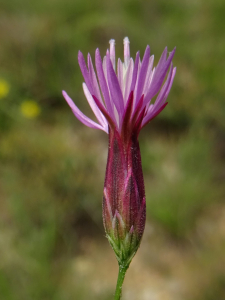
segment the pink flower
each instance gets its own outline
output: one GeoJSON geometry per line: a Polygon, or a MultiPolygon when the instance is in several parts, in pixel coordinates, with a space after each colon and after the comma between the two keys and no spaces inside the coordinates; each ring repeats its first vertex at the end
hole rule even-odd
{"type": "Polygon", "coordinates": [[[142,63],[138,51],[134,62],[130,55],[129,41],[127,36],[124,40],[124,62],[118,59],[116,73],[115,52],[115,40],[110,40],[110,47],[102,61],[99,50],[96,50],[95,57],[96,74],[89,53],[87,59],[88,69],[81,51],[78,55],[78,60],[85,82],[83,86],[84,93],[98,121],[98,124],[86,116],[79,110],[64,90],[63,95],[77,118],[87,126],[102,130],[109,134],[109,143],[108,158],[104,188],[103,205],[103,220],[107,237],[114,250],[120,264],[128,265],[138,249],[144,231],[146,214],[146,207],[144,185],[138,137],[140,130],[162,111],[167,104],[166,100],[172,85],[176,71],[172,63],[175,49],[167,56],[167,48],[164,50],[157,66],[153,68],[154,55],[150,56],[150,46],[146,47],[142,63]],[[157,95],[155,102],[151,103],[152,98],[157,95]]]}

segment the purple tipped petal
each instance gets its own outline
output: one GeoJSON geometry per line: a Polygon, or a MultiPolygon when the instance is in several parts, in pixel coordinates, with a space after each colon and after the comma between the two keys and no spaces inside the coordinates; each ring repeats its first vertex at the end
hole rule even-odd
{"type": "Polygon", "coordinates": [[[145,52],[141,66],[140,72],[138,78],[137,89],[135,103],[134,107],[136,107],[137,103],[142,95],[143,93],[143,89],[146,78],[146,73],[147,73],[150,56],[150,48],[151,47],[147,46],[145,52]]]}
{"type": "MultiPolygon", "coordinates": [[[[173,78],[175,75],[172,64],[171,65],[171,66],[167,79],[162,88],[154,104],[149,106],[147,113],[143,120],[142,124],[142,128],[143,127],[148,123],[162,111],[161,107],[163,106],[165,102],[167,97],[166,94],[168,95],[169,91],[168,92],[168,88],[169,90],[172,84],[173,78]]],[[[164,105],[163,109],[165,107],[164,105]]]]}
{"type": "Polygon", "coordinates": [[[166,80],[157,97],[153,107],[153,111],[159,110],[158,109],[164,98],[168,88],[169,87],[172,76],[173,70],[173,65],[171,64],[170,70],[166,80]]]}
{"type": "Polygon", "coordinates": [[[104,56],[103,59],[103,63],[102,63],[104,75],[106,79],[107,83],[108,86],[108,77],[107,73],[106,60],[106,56],[104,56]]]}
{"type": "Polygon", "coordinates": [[[127,93],[131,92],[131,85],[133,73],[134,64],[133,59],[130,59],[130,60],[126,73],[127,71],[126,76],[125,90],[124,95],[124,103],[126,103],[128,99],[129,94],[127,93]]]}
{"type": "Polygon", "coordinates": [[[164,101],[166,101],[167,98],[173,83],[174,78],[176,73],[176,68],[177,67],[173,68],[172,78],[171,78],[169,86],[164,97],[164,101]]]}
{"type": "Polygon", "coordinates": [[[99,49],[96,49],[95,58],[96,69],[97,71],[99,82],[103,96],[105,100],[105,105],[106,103],[107,110],[114,121],[115,121],[115,118],[114,113],[112,107],[111,101],[107,84],[106,79],[104,74],[102,62],[100,54],[99,49]]]}
{"type": "Polygon", "coordinates": [[[117,124],[114,123],[111,117],[108,113],[105,108],[99,100],[93,95],[93,97],[99,109],[105,117],[108,122],[109,126],[110,124],[111,129],[114,129],[116,127],[117,129],[117,124]]]}
{"type": "Polygon", "coordinates": [[[92,62],[90,54],[88,54],[88,66],[89,70],[90,78],[92,84],[93,90],[93,94],[96,95],[96,96],[102,103],[102,99],[101,94],[99,88],[99,87],[96,76],[92,62]]]}
{"type": "Polygon", "coordinates": [[[143,94],[147,94],[146,93],[148,90],[150,86],[153,73],[152,67],[153,65],[154,60],[154,56],[153,54],[150,58],[147,72],[144,86],[143,90],[143,94]]]}
{"type": "Polygon", "coordinates": [[[108,124],[104,116],[101,112],[96,104],[85,83],[83,83],[83,87],[84,93],[86,97],[86,99],[87,99],[92,110],[99,122],[103,127],[107,127],[108,125],[108,124]]]}
{"type": "Polygon", "coordinates": [[[105,128],[102,126],[93,121],[83,114],[74,103],[70,97],[69,97],[65,91],[62,92],[62,93],[65,99],[71,108],[74,114],[77,118],[79,120],[85,125],[89,127],[102,130],[108,133],[108,128],[105,128]]]}
{"type": "Polygon", "coordinates": [[[118,80],[112,65],[109,55],[107,55],[106,58],[107,73],[108,77],[108,82],[111,95],[113,101],[115,105],[119,116],[119,120],[121,121],[121,119],[124,109],[123,97],[122,94],[118,80]]]}
{"type": "Polygon", "coordinates": [[[118,59],[117,68],[117,75],[119,83],[122,93],[123,93],[123,65],[120,59],[118,59]]]}
{"type": "Polygon", "coordinates": [[[166,58],[167,48],[166,47],[156,68],[152,79],[151,84],[147,93],[145,97],[144,105],[148,103],[151,99],[152,98],[156,95],[160,88],[162,84],[167,72],[173,57],[175,52],[175,49],[171,52],[166,62],[166,58]]]}
{"type": "Polygon", "coordinates": [[[89,71],[88,70],[86,66],[85,60],[81,51],[79,51],[78,54],[78,62],[83,76],[89,90],[92,94],[94,93],[91,80],[90,77],[89,71]]]}
{"type": "Polygon", "coordinates": [[[156,95],[160,88],[163,82],[170,65],[173,58],[175,51],[175,47],[174,49],[169,55],[168,59],[166,61],[166,56],[167,48],[165,48],[165,49],[155,70],[155,71],[151,84],[150,89],[147,95],[146,94],[146,98],[150,99],[156,95]]]}
{"type": "Polygon", "coordinates": [[[129,94],[132,91],[134,91],[136,84],[137,78],[138,68],[140,56],[139,50],[136,55],[136,57],[134,67],[132,80],[130,89],[129,94]]]}
{"type": "Polygon", "coordinates": [[[159,60],[157,68],[158,66],[159,69],[162,68],[166,61],[167,55],[168,50],[166,46],[159,60]]]}

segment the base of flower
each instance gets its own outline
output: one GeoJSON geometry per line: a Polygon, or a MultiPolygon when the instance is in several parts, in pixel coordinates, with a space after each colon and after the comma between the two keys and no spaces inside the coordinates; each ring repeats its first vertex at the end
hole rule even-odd
{"type": "Polygon", "coordinates": [[[124,240],[119,241],[119,244],[117,240],[117,242],[111,237],[107,234],[106,236],[109,242],[115,253],[119,266],[127,267],[128,268],[140,245],[140,243],[138,244],[136,244],[136,246],[131,248],[129,244],[126,243],[126,239],[124,240]]]}

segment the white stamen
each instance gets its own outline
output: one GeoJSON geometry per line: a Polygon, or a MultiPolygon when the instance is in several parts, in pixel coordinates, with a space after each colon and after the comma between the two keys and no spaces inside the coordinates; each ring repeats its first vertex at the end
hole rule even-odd
{"type": "Polygon", "coordinates": [[[130,42],[128,38],[129,37],[125,37],[123,41],[124,45],[124,62],[125,68],[127,68],[129,63],[130,57],[130,48],[129,46],[130,42]]]}
{"type": "Polygon", "coordinates": [[[115,71],[115,41],[116,40],[112,39],[109,41],[110,47],[110,58],[114,69],[115,71]]]}

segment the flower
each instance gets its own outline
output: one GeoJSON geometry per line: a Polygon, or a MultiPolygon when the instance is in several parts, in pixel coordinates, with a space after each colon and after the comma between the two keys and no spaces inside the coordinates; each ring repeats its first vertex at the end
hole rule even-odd
{"type": "Polygon", "coordinates": [[[107,237],[117,257],[119,264],[127,267],[138,249],[144,231],[146,215],[146,207],[144,183],[138,137],[140,130],[162,111],[167,104],[166,100],[172,85],[176,71],[172,63],[175,49],[167,56],[167,47],[163,52],[157,66],[153,68],[154,55],[150,56],[150,46],[146,47],[142,62],[138,51],[134,62],[130,55],[129,40],[126,36],[124,40],[124,62],[118,59],[116,72],[115,51],[115,40],[110,40],[110,47],[102,61],[98,48],[95,54],[96,75],[89,53],[87,59],[88,69],[83,55],[79,50],[78,60],[85,82],[83,86],[84,93],[98,121],[98,124],[83,114],[64,90],[63,95],[76,117],[87,126],[105,131],[109,136],[108,158],[104,188],[103,203],[103,220],[107,237]],[[152,98],[157,95],[155,102],[151,104],[152,98]]]}
{"type": "Polygon", "coordinates": [[[26,100],[22,102],[20,108],[21,112],[26,118],[33,119],[37,117],[40,114],[41,110],[41,109],[37,102],[33,100],[26,100]]]}
{"type": "Polygon", "coordinates": [[[108,123],[113,122],[118,131],[121,131],[124,116],[130,93],[133,92],[133,116],[136,111],[146,109],[140,127],[142,128],[153,119],[156,115],[160,113],[166,105],[166,100],[172,85],[176,70],[172,64],[172,59],[174,55],[175,48],[169,55],[167,60],[167,47],[163,52],[158,65],[152,69],[153,66],[154,56],[150,56],[150,48],[148,45],[141,63],[139,51],[137,52],[135,62],[130,57],[129,41],[127,37],[124,40],[124,64],[119,58],[117,65],[117,75],[115,71],[115,41],[110,39],[110,51],[107,51],[102,63],[99,49],[96,50],[95,57],[95,61],[99,84],[98,84],[95,71],[94,70],[90,54],[88,54],[88,69],[87,69],[84,58],[81,52],[78,53],[78,60],[84,78],[83,89],[86,97],[99,123],[94,122],[83,114],[77,107],[64,90],[63,95],[77,118],[88,127],[100,129],[108,133],[108,123]],[[158,96],[154,104],[151,103],[152,98],[159,92],[158,96]],[[170,66],[170,70],[166,82],[162,85],[170,66]],[[105,101],[102,100],[101,92],[105,101]],[[100,93],[99,85],[101,89],[100,93]]]}

